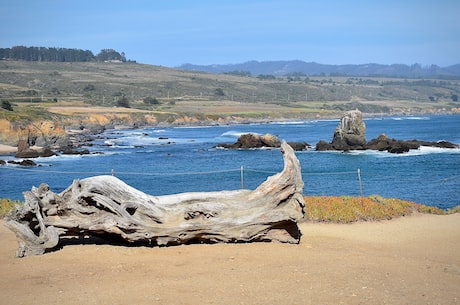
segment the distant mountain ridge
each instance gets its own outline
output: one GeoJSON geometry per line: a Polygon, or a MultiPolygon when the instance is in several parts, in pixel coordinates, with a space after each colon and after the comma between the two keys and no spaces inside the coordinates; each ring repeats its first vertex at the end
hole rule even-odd
{"type": "Polygon", "coordinates": [[[337,65],[321,64],[313,62],[307,62],[299,60],[292,60],[288,61],[249,61],[244,63],[219,65],[204,65],[184,64],[176,68],[191,71],[199,71],[216,74],[233,73],[242,74],[284,76],[295,75],[316,76],[320,75],[331,76],[376,76],[399,77],[412,77],[417,78],[424,77],[447,78],[456,78],[460,77],[460,64],[453,65],[446,67],[441,67],[434,65],[424,67],[419,64],[408,65],[400,64],[385,65],[372,63],[368,64],[355,64],[337,65]]]}

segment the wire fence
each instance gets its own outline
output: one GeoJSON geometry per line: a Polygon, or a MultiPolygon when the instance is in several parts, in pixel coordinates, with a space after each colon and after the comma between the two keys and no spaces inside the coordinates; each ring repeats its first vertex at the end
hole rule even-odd
{"type": "MultiPolygon", "coordinates": [[[[301,173],[305,182],[313,192],[324,194],[324,183],[333,188],[338,182],[341,187],[345,187],[347,194],[351,193],[356,194],[359,189],[359,194],[363,199],[364,187],[367,193],[379,193],[379,191],[375,192],[376,187],[380,187],[386,181],[397,181],[398,185],[404,187],[404,185],[420,184],[420,176],[409,175],[401,176],[397,174],[391,175],[380,172],[364,172],[357,168],[357,170],[350,170],[331,172],[312,172],[302,171],[301,173]],[[318,183],[322,184],[318,189],[318,183]]],[[[46,169],[4,165],[0,167],[0,174],[4,171],[17,171],[27,173],[38,173],[58,175],[78,175],[82,176],[109,175],[131,179],[125,176],[162,177],[166,180],[170,177],[188,176],[197,175],[222,175],[229,178],[228,174],[232,176],[233,183],[237,183],[238,175],[241,185],[241,189],[246,189],[246,183],[253,186],[260,184],[261,179],[278,173],[281,171],[243,167],[238,168],[204,171],[164,172],[145,172],[119,171],[114,168],[100,171],[74,171],[46,169]]],[[[452,189],[458,188],[460,175],[454,175],[439,177],[435,180],[431,179],[432,182],[436,182],[438,186],[445,185],[452,189]]],[[[178,181],[184,181],[183,178],[177,178],[178,181]]]]}
{"type": "MultiPolygon", "coordinates": [[[[260,169],[248,168],[241,166],[240,168],[219,170],[205,171],[198,171],[176,172],[161,173],[155,172],[142,172],[120,171],[113,169],[105,171],[63,171],[43,169],[32,168],[11,166],[2,166],[0,169],[3,169],[19,171],[37,172],[46,173],[64,174],[93,175],[135,175],[158,176],[172,176],[195,175],[204,175],[224,173],[237,172],[250,172],[267,174],[272,175],[278,173],[277,171],[272,171],[260,169]]],[[[302,172],[302,175],[335,175],[356,174],[356,171],[345,171],[341,172],[302,172]]]]}
{"type": "MultiPolygon", "coordinates": [[[[267,174],[272,175],[278,173],[278,171],[273,171],[262,169],[250,168],[241,166],[240,168],[205,171],[195,171],[173,172],[143,172],[121,171],[116,170],[113,168],[109,170],[105,171],[64,171],[34,168],[14,166],[0,166],[0,170],[6,170],[30,172],[44,173],[63,174],[67,175],[71,174],[78,175],[106,175],[121,176],[125,175],[160,176],[175,176],[198,175],[205,175],[225,173],[238,172],[242,175],[247,172],[267,174]]],[[[387,179],[394,178],[394,176],[388,175],[383,175],[380,173],[364,172],[359,168],[356,170],[351,171],[323,172],[307,172],[303,171],[301,172],[302,176],[333,175],[355,175],[360,181],[362,175],[369,177],[373,177],[377,176],[382,179],[387,179]]],[[[448,181],[460,179],[460,175],[456,175],[449,177],[441,178],[440,181],[448,181]]],[[[410,181],[415,179],[420,180],[417,178],[412,178],[402,179],[400,176],[399,181],[410,181]]]]}
{"type": "MultiPolygon", "coordinates": [[[[261,169],[247,168],[241,166],[240,168],[220,170],[204,171],[171,172],[163,173],[165,172],[142,172],[120,171],[113,169],[109,171],[64,171],[44,169],[12,166],[3,166],[0,168],[10,170],[19,171],[41,173],[61,174],[70,175],[101,175],[124,176],[128,175],[143,176],[151,176],[162,177],[194,175],[205,175],[220,174],[236,172],[240,173],[241,190],[245,188],[245,173],[257,173],[267,175],[273,175],[279,172],[261,169]]],[[[356,174],[356,171],[344,171],[342,172],[329,172],[315,173],[301,172],[302,176],[311,175],[343,175],[356,174]]],[[[362,197],[362,185],[360,171],[358,168],[358,174],[360,186],[360,192],[362,197]]]]}

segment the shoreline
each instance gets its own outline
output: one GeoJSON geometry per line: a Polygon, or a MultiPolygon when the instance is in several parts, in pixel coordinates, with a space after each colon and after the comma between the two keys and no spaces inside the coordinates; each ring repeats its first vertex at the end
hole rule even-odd
{"type": "MultiPolygon", "coordinates": [[[[239,125],[260,124],[278,124],[296,122],[321,121],[336,121],[340,120],[340,116],[326,116],[328,117],[308,118],[303,118],[295,119],[291,118],[287,119],[246,119],[244,118],[240,121],[232,120],[228,120],[224,122],[214,122],[216,123],[201,121],[197,122],[177,123],[171,123],[163,122],[152,124],[140,125],[130,126],[125,124],[111,125],[97,125],[96,131],[91,129],[87,130],[80,130],[73,127],[64,130],[66,134],[72,141],[73,147],[77,144],[88,141],[86,137],[92,137],[107,131],[124,129],[157,128],[185,128],[202,127],[225,126],[239,125]]],[[[450,115],[460,115],[460,113],[446,112],[444,113],[423,113],[399,114],[363,113],[363,120],[370,119],[382,119],[394,117],[420,117],[427,116],[450,115]]],[[[0,155],[9,155],[17,152],[17,146],[0,143],[0,155]]],[[[30,149],[40,150],[44,148],[43,147],[34,146],[30,149]]]]}

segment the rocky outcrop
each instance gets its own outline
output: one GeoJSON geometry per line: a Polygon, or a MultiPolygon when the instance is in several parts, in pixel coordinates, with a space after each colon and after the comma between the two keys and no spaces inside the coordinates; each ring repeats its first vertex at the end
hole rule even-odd
{"type": "Polygon", "coordinates": [[[280,147],[281,141],[275,136],[270,134],[260,135],[252,133],[248,133],[246,134],[242,134],[238,139],[236,143],[232,144],[219,144],[214,147],[226,148],[231,149],[246,149],[266,147],[280,147]]]}
{"type": "Polygon", "coordinates": [[[275,136],[270,134],[267,134],[260,136],[260,139],[263,144],[263,146],[270,147],[279,147],[281,146],[281,142],[278,137],[275,136]]]}
{"type": "Polygon", "coordinates": [[[403,153],[408,152],[412,149],[417,149],[423,146],[445,148],[458,148],[459,146],[453,143],[446,141],[440,141],[434,142],[415,140],[398,140],[387,137],[385,134],[380,134],[377,138],[370,140],[367,144],[366,148],[369,149],[381,151],[386,151],[392,153],[403,153]]]}
{"type": "Polygon", "coordinates": [[[335,150],[331,143],[327,142],[323,140],[320,140],[316,145],[316,150],[319,151],[324,151],[335,150]]]}
{"type": "Polygon", "coordinates": [[[295,142],[289,141],[291,142],[287,142],[288,145],[292,147],[295,151],[302,151],[306,150],[310,147],[312,147],[306,142],[295,142]]]}
{"type": "Polygon", "coordinates": [[[7,162],[10,164],[14,164],[22,166],[30,167],[34,166],[38,166],[37,165],[34,161],[27,159],[21,161],[17,161],[11,160],[7,162]]]}
{"type": "Polygon", "coordinates": [[[30,148],[29,145],[26,140],[19,140],[16,154],[15,155],[16,158],[30,158],[45,157],[49,157],[55,155],[55,154],[51,149],[47,148],[41,149],[39,150],[30,148]]]}
{"type": "Polygon", "coordinates": [[[408,152],[413,149],[417,149],[423,146],[446,148],[458,148],[459,146],[453,143],[445,141],[440,141],[434,142],[415,140],[398,140],[387,137],[384,133],[366,143],[365,132],[366,128],[362,118],[362,113],[358,110],[353,110],[345,113],[334,132],[333,139],[331,143],[321,140],[316,144],[316,150],[321,151],[336,150],[343,151],[372,149],[370,150],[386,151],[390,153],[403,153],[408,152]]]}
{"type": "Polygon", "coordinates": [[[90,154],[90,151],[88,149],[78,150],[73,149],[69,147],[67,147],[62,149],[61,148],[61,153],[67,155],[83,155],[90,154]]]}
{"type": "MultiPolygon", "coordinates": [[[[260,135],[252,133],[248,133],[246,134],[242,134],[238,139],[236,143],[230,144],[219,144],[215,146],[215,148],[240,149],[249,149],[266,147],[273,148],[279,148],[281,145],[279,138],[271,134],[260,135]]],[[[307,149],[310,145],[305,142],[288,142],[287,144],[292,147],[295,151],[299,151],[307,149]]]]}
{"type": "Polygon", "coordinates": [[[324,141],[320,141],[316,146],[316,150],[340,150],[344,151],[365,149],[366,145],[366,140],[365,135],[366,127],[363,121],[361,111],[357,110],[353,110],[345,113],[342,117],[339,123],[334,132],[333,138],[331,144],[324,141]]]}

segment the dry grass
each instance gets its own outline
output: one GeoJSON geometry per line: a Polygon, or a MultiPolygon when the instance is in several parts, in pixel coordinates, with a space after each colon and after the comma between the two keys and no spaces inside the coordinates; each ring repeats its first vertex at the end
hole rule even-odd
{"type": "Polygon", "coordinates": [[[10,211],[14,210],[16,205],[19,204],[21,204],[21,202],[16,200],[14,201],[9,199],[3,198],[4,199],[0,199],[0,219],[5,217],[10,211]]]}
{"type": "MultiPolygon", "coordinates": [[[[26,104],[33,101],[35,105],[46,102],[57,107],[56,99],[60,105],[72,106],[86,104],[96,106],[113,107],[120,96],[125,96],[129,101],[132,108],[160,111],[204,113],[200,110],[213,112],[212,108],[226,105],[230,101],[235,102],[236,113],[248,112],[251,104],[260,112],[267,114],[283,112],[301,117],[315,115],[335,115],[343,112],[343,108],[357,108],[352,102],[358,102],[363,112],[382,112],[382,106],[390,107],[385,111],[412,113],[410,112],[448,111],[453,107],[458,107],[458,102],[453,102],[451,98],[452,94],[460,95],[460,88],[456,82],[418,84],[418,80],[396,79],[392,82],[387,78],[371,78],[380,85],[370,84],[348,77],[324,77],[300,78],[294,82],[285,77],[280,77],[273,80],[259,80],[256,76],[251,77],[228,75],[218,75],[178,70],[155,66],[129,63],[123,64],[97,63],[61,63],[0,61],[0,99],[9,101],[15,104],[26,104]],[[160,101],[158,105],[145,105],[142,100],[147,97],[153,97],[160,101]],[[224,94],[216,94],[216,90],[220,90],[224,94]],[[435,97],[437,101],[430,101],[430,97],[435,97]]],[[[223,113],[231,113],[235,111],[223,109],[223,113]]]]}

